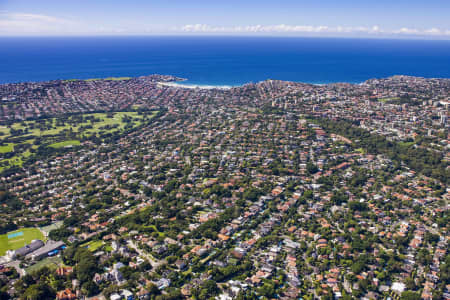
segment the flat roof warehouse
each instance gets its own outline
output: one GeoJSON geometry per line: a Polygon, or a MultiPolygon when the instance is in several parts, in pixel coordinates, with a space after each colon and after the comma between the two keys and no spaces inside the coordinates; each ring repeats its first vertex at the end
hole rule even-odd
{"type": "Polygon", "coordinates": [[[49,241],[46,243],[40,240],[34,240],[29,244],[14,251],[11,251],[8,253],[12,259],[19,257],[23,257],[30,258],[33,260],[39,260],[45,257],[50,256],[57,254],[60,250],[65,248],[65,243],[61,241],[49,241]]]}
{"type": "Polygon", "coordinates": [[[30,253],[44,246],[45,245],[43,241],[39,240],[35,240],[31,242],[31,243],[13,251],[12,258],[15,258],[19,256],[25,256],[30,253]]]}
{"type": "Polygon", "coordinates": [[[58,242],[52,241],[50,241],[42,247],[27,255],[27,258],[31,258],[33,260],[39,260],[52,254],[53,255],[58,253],[58,251],[57,250],[65,247],[65,244],[61,241],[56,241],[58,242]]]}

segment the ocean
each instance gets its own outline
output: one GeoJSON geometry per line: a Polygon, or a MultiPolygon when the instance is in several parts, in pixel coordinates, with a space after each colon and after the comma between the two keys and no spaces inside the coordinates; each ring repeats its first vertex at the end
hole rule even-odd
{"type": "Polygon", "coordinates": [[[227,85],[232,86],[269,79],[276,79],[321,84],[335,82],[345,82],[358,83],[371,78],[378,78],[401,74],[428,77],[450,77],[450,41],[329,38],[232,37],[21,37],[0,37],[0,83],[32,81],[43,81],[57,79],[79,79],[149,75],[154,74],[173,75],[189,79],[183,84],[208,85],[227,85]]]}

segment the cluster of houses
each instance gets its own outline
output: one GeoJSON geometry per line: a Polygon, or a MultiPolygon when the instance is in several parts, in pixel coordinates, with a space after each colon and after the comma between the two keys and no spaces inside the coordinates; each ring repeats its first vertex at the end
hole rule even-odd
{"type": "Polygon", "coordinates": [[[316,85],[270,80],[229,89],[195,89],[174,85],[167,85],[159,83],[181,80],[173,76],[152,75],[121,80],[80,80],[6,84],[0,85],[0,98],[3,103],[0,107],[0,121],[15,120],[23,120],[29,118],[68,113],[117,110],[140,106],[150,108],[161,106],[176,110],[179,103],[190,103],[212,99],[249,103],[257,103],[263,101],[271,101],[272,105],[290,109],[308,103],[307,113],[325,115],[331,118],[345,118],[361,122],[363,128],[371,129],[378,133],[402,140],[415,137],[418,131],[422,131],[431,136],[438,134],[437,129],[448,126],[448,112],[450,79],[429,79],[405,76],[395,76],[383,79],[373,79],[358,85],[344,84],[316,85]]]}
{"type": "MultiPolygon", "coordinates": [[[[178,292],[184,297],[193,297],[213,281],[217,284],[213,296],[223,299],[233,299],[240,295],[252,294],[259,297],[293,299],[303,295],[340,297],[349,296],[379,299],[412,290],[426,299],[440,296],[449,298],[449,289],[441,278],[448,250],[448,225],[443,217],[449,210],[450,191],[443,182],[423,175],[386,156],[370,154],[355,148],[352,140],[336,134],[331,134],[303,115],[308,114],[357,120],[372,130],[383,130],[390,126],[398,129],[395,138],[403,140],[409,133],[429,127],[436,131],[446,127],[436,115],[446,107],[438,102],[448,98],[448,80],[393,77],[385,80],[372,80],[360,85],[339,84],[319,86],[270,80],[227,90],[186,89],[159,84],[144,78],[114,82],[99,81],[56,83],[52,89],[94,85],[97,93],[105,93],[102,102],[109,95],[98,86],[105,85],[119,91],[114,95],[125,101],[163,105],[169,109],[149,126],[127,132],[113,142],[84,141],[79,149],[70,150],[38,160],[18,171],[0,178],[1,183],[23,203],[23,210],[11,221],[27,223],[63,221],[64,242],[91,250],[101,268],[90,280],[103,289],[100,294],[114,300],[150,297],[149,285],[162,294],[178,292]],[[433,102],[414,106],[373,100],[379,99],[411,97],[431,97],[433,102]],[[117,292],[106,295],[107,287],[119,287],[117,292]],[[130,89],[139,93],[139,100],[127,94],[130,89]],[[389,121],[396,116],[399,124],[389,121]]],[[[23,251],[41,258],[65,245],[35,242],[23,251]]],[[[72,299],[81,293],[81,288],[74,284],[72,289],[58,291],[59,299],[72,299]]],[[[89,99],[90,88],[84,90],[83,99],[89,99]]],[[[445,151],[441,144],[434,150],[445,151]]]]}

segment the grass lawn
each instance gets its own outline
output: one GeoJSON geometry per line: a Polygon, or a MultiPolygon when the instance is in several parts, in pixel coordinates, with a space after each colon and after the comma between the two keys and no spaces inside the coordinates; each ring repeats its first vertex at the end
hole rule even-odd
{"type": "MultiPolygon", "coordinates": [[[[102,119],[102,121],[93,124],[93,128],[85,131],[84,133],[90,134],[99,132],[101,129],[99,128],[109,125],[119,125],[117,129],[107,130],[107,132],[113,132],[111,131],[122,130],[126,126],[126,122],[122,122],[122,117],[127,116],[137,120],[134,121],[136,126],[140,125],[143,118],[144,117],[136,112],[115,112],[113,118],[107,118],[107,113],[97,113],[91,114],[97,118],[102,119]]],[[[151,118],[155,116],[157,112],[152,112],[151,118]]]]}
{"type": "Polygon", "coordinates": [[[13,150],[13,148],[14,144],[12,143],[8,143],[8,144],[1,146],[0,147],[0,153],[5,153],[14,151],[13,150]]]}
{"type": "Polygon", "coordinates": [[[5,255],[7,250],[15,250],[24,246],[29,243],[33,240],[38,239],[45,241],[44,236],[38,228],[23,228],[18,230],[6,233],[7,234],[0,235],[0,256],[5,255]]]}
{"type": "Polygon", "coordinates": [[[85,81],[90,81],[105,80],[110,81],[127,80],[132,79],[132,77],[110,77],[106,78],[97,78],[85,79],[85,81]]]}
{"type": "Polygon", "coordinates": [[[40,230],[48,234],[51,231],[59,228],[63,225],[63,221],[60,221],[56,222],[50,225],[39,228],[42,229],[40,230]]]}
{"type": "Polygon", "coordinates": [[[25,269],[26,273],[29,274],[34,272],[44,267],[48,267],[48,268],[53,270],[58,268],[61,264],[62,266],[62,261],[60,257],[56,256],[52,257],[49,257],[44,259],[29,267],[25,269]]]}
{"type": "Polygon", "coordinates": [[[405,147],[409,147],[415,144],[415,142],[399,142],[400,145],[405,147]]]}
{"type": "Polygon", "coordinates": [[[86,247],[89,251],[93,252],[95,251],[104,245],[104,242],[102,241],[91,241],[87,243],[81,245],[81,247],[86,247]]]}
{"type": "Polygon", "coordinates": [[[186,276],[192,273],[192,268],[191,267],[186,271],[182,272],[183,276],[186,276]]]}
{"type": "MultiPolygon", "coordinates": [[[[55,118],[49,118],[53,124],[54,128],[49,129],[41,130],[37,127],[38,123],[34,121],[17,122],[11,125],[12,128],[16,130],[20,129],[24,130],[28,127],[28,132],[20,136],[31,136],[29,135],[40,136],[53,135],[61,133],[64,130],[69,130],[72,126],[73,131],[78,132],[80,127],[90,124],[89,122],[85,122],[78,124],[74,126],[67,123],[63,126],[56,126],[55,122],[55,118]],[[36,128],[32,128],[33,125],[36,128]],[[22,124],[23,122],[25,126],[22,124]]],[[[93,116],[102,120],[93,124],[93,129],[86,130],[86,131],[82,133],[89,133],[97,132],[100,127],[107,125],[111,125],[118,124],[120,128],[124,128],[126,124],[122,121],[122,117],[126,115],[130,117],[135,118],[141,119],[144,117],[135,112],[114,112],[114,118],[107,118],[107,113],[92,113],[82,114],[85,116],[93,116]]],[[[0,139],[6,138],[10,136],[10,129],[5,126],[0,126],[0,132],[4,134],[0,139]]],[[[137,120],[136,124],[139,125],[141,121],[137,120]]],[[[153,116],[156,115],[157,112],[153,112],[153,116]]]]}
{"type": "MultiPolygon", "coordinates": [[[[42,143],[49,143],[51,148],[63,148],[67,146],[73,146],[80,145],[80,142],[76,136],[75,139],[54,143],[64,136],[64,131],[71,130],[80,137],[84,136],[88,137],[94,134],[99,133],[103,134],[108,133],[119,132],[123,130],[127,124],[122,119],[125,115],[133,119],[132,123],[134,127],[141,125],[144,117],[136,112],[114,112],[112,118],[108,118],[106,113],[92,113],[82,114],[85,116],[92,116],[101,121],[92,123],[88,121],[75,124],[70,124],[66,121],[64,125],[57,125],[57,118],[49,118],[44,122],[48,125],[42,130],[38,128],[44,126],[38,122],[33,120],[29,121],[17,122],[10,126],[15,130],[23,130],[22,134],[18,135],[22,138],[21,144],[33,144],[36,137],[42,137],[42,143]],[[81,126],[92,126],[92,128],[88,128],[81,129],[81,126]],[[54,138],[59,135],[59,139],[54,138]],[[107,128],[104,126],[110,126],[107,128]]],[[[0,161],[8,164],[4,167],[0,166],[0,172],[13,166],[21,166],[25,160],[34,154],[29,149],[11,158],[0,161]]],[[[0,126],[0,133],[4,134],[0,136],[0,141],[11,137],[11,130],[6,126],[0,126]]],[[[14,143],[8,143],[0,147],[0,153],[5,153],[13,151],[14,143]]],[[[153,117],[159,112],[155,111],[148,115],[148,119],[153,117]]],[[[32,149],[37,149],[38,145],[32,145],[32,149]]],[[[107,79],[110,80],[119,80],[117,79],[107,79]]]]}
{"type": "Polygon", "coordinates": [[[16,166],[21,167],[23,163],[22,157],[20,156],[15,156],[9,159],[5,159],[0,162],[9,162],[9,166],[5,167],[1,166],[0,168],[0,172],[12,166],[16,166]]]}
{"type": "Polygon", "coordinates": [[[107,80],[111,81],[124,80],[128,80],[134,78],[132,77],[108,77],[106,78],[98,78],[80,79],[69,79],[62,81],[65,82],[69,82],[82,80],[87,81],[107,80]]]}
{"type": "Polygon", "coordinates": [[[205,258],[200,261],[201,264],[204,264],[212,258],[215,253],[214,252],[212,253],[205,258]]]}
{"type": "Polygon", "coordinates": [[[397,100],[401,99],[398,97],[390,97],[386,98],[379,98],[378,101],[385,103],[389,101],[397,100]]]}
{"type": "Polygon", "coordinates": [[[358,148],[354,150],[362,154],[365,154],[365,150],[362,148],[358,148]]]}
{"type": "Polygon", "coordinates": [[[7,126],[2,125],[1,127],[0,125],[0,133],[3,133],[5,135],[9,135],[10,131],[8,127],[7,129],[7,126]]]}
{"type": "MultiPolygon", "coordinates": [[[[18,155],[16,155],[10,158],[1,160],[1,162],[7,162],[7,165],[10,165],[8,166],[0,166],[0,172],[4,169],[10,168],[8,167],[11,166],[18,166],[20,167],[22,165],[23,161],[22,157],[18,155]]],[[[4,153],[11,152],[15,149],[13,149],[14,143],[10,143],[3,146],[0,146],[0,153],[4,153]]],[[[24,154],[23,152],[23,157],[28,157],[31,153],[28,149],[24,154]]]]}
{"type": "Polygon", "coordinates": [[[69,146],[75,146],[80,145],[80,141],[76,140],[67,140],[69,141],[65,141],[56,143],[50,145],[50,147],[55,148],[61,148],[69,146]]]}
{"type": "Polygon", "coordinates": [[[144,228],[151,228],[155,231],[153,232],[157,232],[160,237],[165,237],[165,234],[164,233],[159,231],[156,227],[155,225],[147,225],[149,226],[144,226],[144,228]]]}

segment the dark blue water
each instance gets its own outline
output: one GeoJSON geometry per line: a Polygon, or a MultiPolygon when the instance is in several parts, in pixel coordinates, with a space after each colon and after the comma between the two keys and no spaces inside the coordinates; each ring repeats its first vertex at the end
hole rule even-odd
{"type": "Polygon", "coordinates": [[[370,78],[385,77],[398,74],[431,77],[450,77],[450,41],[396,40],[319,38],[224,37],[62,37],[60,38],[0,38],[0,83],[28,81],[40,81],[56,79],[93,78],[116,76],[137,76],[153,74],[168,74],[188,78],[189,83],[211,85],[236,85],[268,79],[277,79],[316,83],[343,82],[361,82],[370,78]]]}

